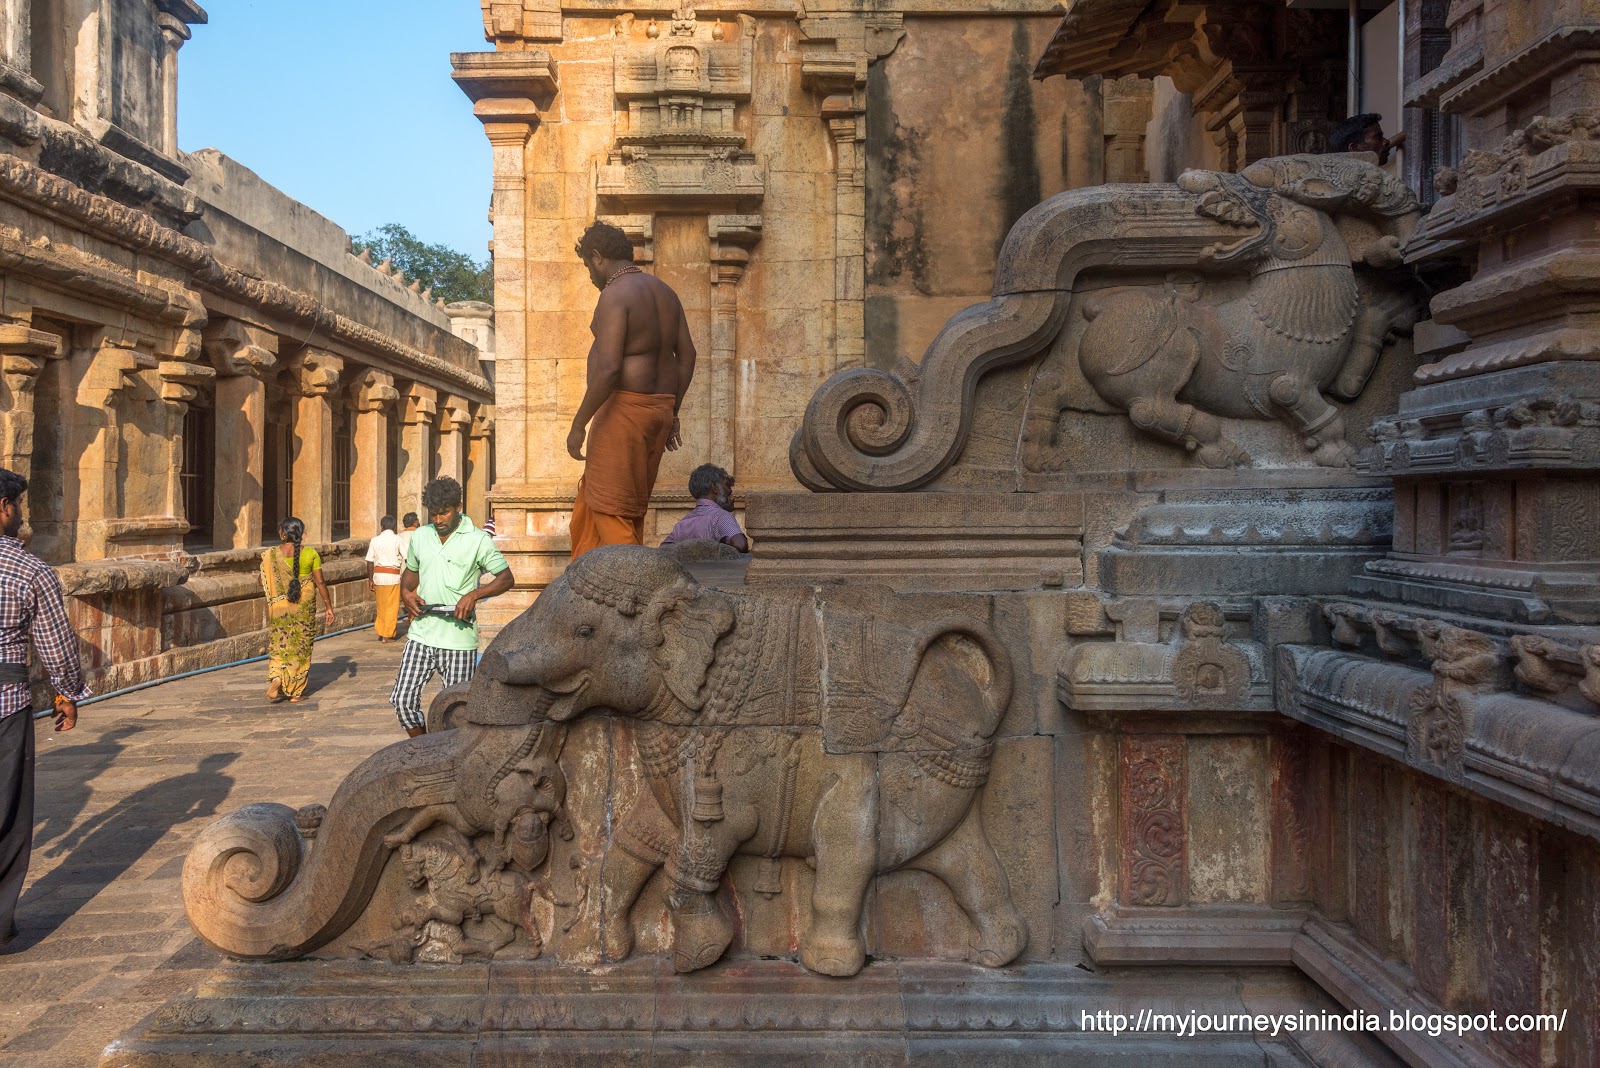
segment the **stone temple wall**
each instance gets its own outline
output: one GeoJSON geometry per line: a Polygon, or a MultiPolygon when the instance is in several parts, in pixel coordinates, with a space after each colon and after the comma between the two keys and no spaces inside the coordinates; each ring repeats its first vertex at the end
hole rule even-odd
{"type": "Polygon", "coordinates": [[[187,0],[124,0],[93,6],[50,0],[9,0],[0,48],[0,350],[5,354],[0,404],[0,464],[27,475],[31,549],[58,567],[95,688],[100,691],[258,653],[265,648],[265,610],[257,576],[260,548],[285,514],[306,520],[306,541],[321,548],[340,627],[371,619],[361,555],[382,514],[418,509],[422,484],[435,472],[460,478],[480,510],[488,484],[493,393],[473,346],[453,335],[450,314],[390,268],[353,255],[345,232],[212,148],[190,155],[176,147],[177,51],[207,15],[187,0]]]}
{"type": "MultiPolygon", "coordinates": [[[[325,807],[251,806],[208,827],[186,863],[188,914],[202,938],[244,959],[146,1021],[125,1063],[174,1064],[201,1051],[227,1063],[425,1048],[441,1062],[655,1063],[1068,1063],[1500,1066],[1600,1066],[1600,521],[1600,386],[1594,373],[1595,30],[1570,3],[1463,0],[1406,24],[1451,35],[1407,80],[1410,104],[1460,118],[1470,152],[1442,168],[1432,209],[1372,155],[1289,151],[1315,132],[1315,82],[1272,96],[1262,49],[1318,13],[1265,4],[1084,3],[1074,4],[1045,54],[1060,72],[1096,67],[1103,169],[1138,180],[1137,118],[1169,62],[1175,85],[1213,90],[1199,118],[1230,166],[1158,182],[1082,186],[1047,197],[1008,228],[987,298],[952,313],[916,362],[844,366],[810,394],[788,458],[803,491],[750,494],[748,570],[620,545],[584,554],[495,638],[471,687],[441,697],[425,736],[396,742],[353,771],[325,807]],[[1090,1022],[1094,1010],[1250,1013],[1222,1035],[1108,1034],[1090,1022]],[[1376,1020],[1268,1032],[1257,1012],[1376,1020]],[[1494,1013],[1458,1036],[1430,1016],[1494,1013]]],[[[615,22],[611,63],[560,65],[561,94],[586,77],[616,89],[699,74],[735,96],[761,21],[680,17],[615,22]]],[[[552,54],[510,49],[456,62],[491,135],[516,165],[557,84],[552,54]]],[[[567,192],[652,198],[702,164],[743,196],[775,178],[730,141],[724,158],[672,141],[626,143],[567,192]]],[[[799,74],[855,79],[820,107],[835,138],[872,118],[873,66],[805,48],[824,32],[807,8],[799,74]]],[[[488,4],[490,34],[549,40],[575,23],[533,3],[488,4]]],[[[859,37],[890,73],[914,21],[871,17],[859,37]]],[[[953,95],[892,96],[898,129],[933,129],[953,95]]],[[[706,226],[757,259],[754,202],[706,226]]],[[[541,205],[546,172],[500,170],[496,194],[541,205]]],[[[638,211],[628,224],[661,255],[689,226],[638,211]]],[[[1003,99],[1011,52],[1000,49],[987,99],[1003,99]]],[[[980,241],[1003,205],[972,212],[980,241]]],[[[910,287],[895,322],[917,330],[910,287]]],[[[1086,142],[1069,128],[1066,173],[1086,142]]],[[[931,255],[927,279],[961,275],[931,255]]]]}
{"type": "Polygon", "coordinates": [[[522,590],[493,606],[498,619],[520,610],[565,561],[567,519],[581,467],[565,455],[565,432],[582,394],[594,292],[572,249],[583,229],[598,216],[617,222],[634,239],[637,262],[672,284],[684,302],[699,355],[698,372],[683,409],[685,446],[663,462],[646,536],[653,545],[688,508],[687,474],[703,462],[716,462],[736,475],[741,511],[744,491],[793,486],[787,459],[790,438],[816,385],[839,368],[917,359],[950,313],[990,292],[996,255],[1009,225],[1042,197],[1067,187],[1067,156],[1088,157],[1093,139],[1078,86],[1034,83],[1030,66],[1056,21],[1052,5],[1026,0],[997,4],[940,1],[899,7],[700,4],[675,11],[596,5],[491,4],[483,9],[494,52],[457,54],[454,77],[471,98],[494,149],[498,433],[494,505],[522,590]]]}

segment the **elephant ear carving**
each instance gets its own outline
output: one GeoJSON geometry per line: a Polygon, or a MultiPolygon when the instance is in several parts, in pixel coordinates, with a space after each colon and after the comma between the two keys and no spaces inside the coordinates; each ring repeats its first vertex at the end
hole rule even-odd
{"type": "Polygon", "coordinates": [[[692,710],[699,711],[706,701],[705,683],[715,657],[716,643],[735,626],[735,612],[727,597],[688,581],[677,583],[658,594],[644,610],[644,628],[657,648],[656,659],[666,684],[676,699],[692,710]]]}

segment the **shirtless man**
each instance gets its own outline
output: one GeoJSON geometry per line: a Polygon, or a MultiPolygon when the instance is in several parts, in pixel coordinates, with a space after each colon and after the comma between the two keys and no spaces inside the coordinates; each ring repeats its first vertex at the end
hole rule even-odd
{"type": "Polygon", "coordinates": [[[588,356],[586,391],[566,441],[569,455],[586,463],[574,505],[571,531],[573,559],[603,544],[643,544],[643,522],[663,452],[682,445],[677,413],[694,373],[696,352],[681,304],[671,287],[633,266],[631,242],[619,228],[599,221],[586,230],[575,249],[600,293],[591,325],[594,340],[588,356]]]}

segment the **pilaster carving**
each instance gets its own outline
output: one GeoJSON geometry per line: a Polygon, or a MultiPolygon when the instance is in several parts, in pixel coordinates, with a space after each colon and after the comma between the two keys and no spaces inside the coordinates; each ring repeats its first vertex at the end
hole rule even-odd
{"type": "Polygon", "coordinates": [[[865,360],[865,199],[866,83],[869,65],[891,54],[905,34],[900,11],[865,13],[848,8],[835,11],[806,7],[800,15],[802,84],[824,97],[819,111],[833,142],[836,200],[834,214],[834,291],[832,304],[832,346],[835,369],[858,365],[865,360]]]}
{"type": "Polygon", "coordinates": [[[561,10],[559,0],[481,0],[485,37],[492,42],[560,42],[562,38],[561,10]]]}
{"type": "Polygon", "coordinates": [[[158,373],[161,383],[161,398],[174,407],[180,417],[197,395],[200,386],[215,379],[219,373],[213,367],[181,360],[161,360],[158,366],[158,373]]]}
{"type": "MultiPolygon", "coordinates": [[[[1180,608],[1165,608],[1154,598],[1134,597],[1102,603],[1103,620],[1087,619],[1086,605],[1075,609],[1073,632],[1098,636],[1101,625],[1113,628],[1116,641],[1083,641],[1068,652],[1058,675],[1057,694],[1068,707],[1093,711],[1220,710],[1264,709],[1271,706],[1265,648],[1258,642],[1229,635],[1228,617],[1216,602],[1197,601],[1180,608]],[[1163,641],[1163,619],[1171,635],[1163,641]]],[[[1246,623],[1241,618],[1233,629],[1243,631],[1246,623]]]]}
{"type": "Polygon", "coordinates": [[[1408,727],[1408,748],[1411,759],[1431,763],[1447,769],[1459,770],[1469,725],[1470,705],[1464,698],[1493,678],[1499,657],[1493,641],[1486,635],[1428,620],[1416,630],[1423,655],[1430,661],[1434,681],[1412,694],[1408,727]]]}
{"type": "Polygon", "coordinates": [[[351,532],[356,536],[376,531],[387,507],[387,491],[393,477],[390,465],[389,440],[389,419],[400,397],[391,375],[370,368],[356,368],[349,385],[349,402],[353,423],[350,516],[351,532]]]}
{"type": "Polygon", "coordinates": [[[149,353],[105,339],[98,349],[79,387],[79,402],[87,407],[108,410],[131,389],[137,388],[138,375],[157,366],[158,360],[149,353]]]}
{"type": "Polygon", "coordinates": [[[754,215],[713,215],[708,218],[708,229],[711,242],[712,292],[711,350],[709,368],[711,396],[717,400],[711,426],[711,453],[732,472],[736,456],[737,416],[741,406],[738,397],[739,375],[737,371],[737,287],[749,261],[751,250],[761,237],[761,217],[754,215]]]}
{"type": "Polygon", "coordinates": [[[471,426],[472,418],[468,402],[463,398],[447,394],[437,403],[438,421],[438,429],[441,434],[463,433],[471,426]]]}
{"type": "Polygon", "coordinates": [[[394,384],[393,375],[367,368],[359,372],[351,383],[350,392],[351,407],[359,413],[378,412],[394,408],[400,395],[394,384]]]}
{"type": "Polygon", "coordinates": [[[632,214],[630,215],[603,215],[597,216],[598,221],[610,223],[623,231],[634,247],[634,262],[643,265],[653,264],[655,258],[654,239],[654,214],[632,214]]]}
{"type": "Polygon", "coordinates": [[[1181,736],[1124,735],[1121,746],[1122,898],[1126,904],[1144,906],[1176,906],[1184,903],[1186,892],[1186,855],[1184,742],[1181,736]]]}
{"type": "Polygon", "coordinates": [[[0,322],[0,370],[3,374],[3,407],[0,411],[0,465],[30,478],[33,449],[34,397],[39,375],[48,360],[62,357],[63,341],[57,335],[33,329],[27,322],[0,322]]]}
{"type": "Polygon", "coordinates": [[[495,423],[495,409],[493,405],[479,405],[473,415],[469,436],[474,439],[489,438],[494,435],[495,423]]]}
{"type": "Polygon", "coordinates": [[[847,94],[858,108],[865,110],[864,91],[869,65],[890,55],[904,37],[903,14],[897,11],[860,12],[848,9],[833,11],[815,5],[807,5],[797,14],[802,38],[800,43],[802,83],[809,88],[826,95],[847,94]]]}

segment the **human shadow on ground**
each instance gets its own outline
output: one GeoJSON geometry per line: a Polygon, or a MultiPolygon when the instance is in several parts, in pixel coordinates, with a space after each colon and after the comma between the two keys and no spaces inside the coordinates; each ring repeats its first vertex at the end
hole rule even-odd
{"type": "Polygon", "coordinates": [[[358,674],[359,666],[355,658],[346,654],[342,654],[327,662],[313,662],[308,672],[304,696],[311,697],[346,675],[354,679],[358,674]]]}
{"type": "Polygon", "coordinates": [[[147,729],[144,725],[119,725],[97,738],[76,744],[60,745],[61,735],[56,735],[57,745],[39,753],[36,766],[36,787],[34,845],[36,851],[54,839],[69,832],[93,794],[92,784],[98,776],[116,763],[118,757],[126,750],[129,739],[147,729]]]}
{"type": "Polygon", "coordinates": [[[63,862],[29,886],[18,907],[20,937],[8,947],[15,953],[43,939],[132,866],[173,827],[188,821],[213,816],[233,786],[234,778],[222,772],[242,754],[227,752],[204,756],[194,771],[164,779],[133,792],[105,812],[95,815],[57,840],[43,855],[52,857],[68,854],[63,862]],[[29,906],[42,906],[49,901],[49,910],[29,906]],[[57,894],[70,888],[73,894],[57,894]]]}

